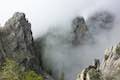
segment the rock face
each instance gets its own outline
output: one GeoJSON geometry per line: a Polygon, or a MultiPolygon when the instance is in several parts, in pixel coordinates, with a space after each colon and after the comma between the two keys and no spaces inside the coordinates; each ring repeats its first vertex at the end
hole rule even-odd
{"type": "Polygon", "coordinates": [[[120,80],[120,43],[110,49],[108,49],[106,50],[104,60],[102,64],[101,65],[101,70],[105,79],[106,80],[120,80]]]}
{"type": "Polygon", "coordinates": [[[88,34],[88,29],[85,21],[83,17],[77,17],[73,20],[72,24],[74,36],[73,37],[73,44],[76,45],[82,44],[85,42],[82,42],[88,39],[87,37],[88,35],[87,32],[88,34]]]}
{"type": "Polygon", "coordinates": [[[30,63],[31,59],[33,59],[35,55],[33,54],[35,53],[33,47],[33,39],[31,29],[31,24],[26,20],[25,15],[24,13],[18,13],[18,12],[14,14],[12,18],[11,18],[5,23],[4,27],[1,27],[0,30],[0,53],[2,56],[0,57],[11,57],[15,59],[17,59],[15,60],[21,63],[26,64],[26,66],[31,66],[32,68],[32,65],[30,63]]]}
{"type": "Polygon", "coordinates": [[[100,64],[99,60],[95,59],[95,61],[94,65],[91,65],[83,70],[81,73],[77,75],[77,79],[75,80],[103,80],[101,70],[100,72],[99,66],[100,68],[100,64]]]}
{"type": "Polygon", "coordinates": [[[36,54],[36,50],[34,44],[34,42],[31,29],[31,25],[26,18],[24,13],[21,13],[17,12],[5,23],[4,27],[0,27],[0,62],[1,64],[4,60],[4,58],[8,57],[13,59],[19,64],[23,66],[24,70],[28,69],[32,69],[41,74],[42,74],[45,80],[53,80],[52,77],[51,77],[42,70],[41,69],[40,62],[36,54]]]}
{"type": "Polygon", "coordinates": [[[114,47],[113,47],[110,49],[106,49],[104,59],[102,63],[98,69],[93,66],[91,67],[90,65],[89,67],[85,69],[79,74],[78,75],[76,80],[120,80],[120,43],[118,44],[114,47]]]}

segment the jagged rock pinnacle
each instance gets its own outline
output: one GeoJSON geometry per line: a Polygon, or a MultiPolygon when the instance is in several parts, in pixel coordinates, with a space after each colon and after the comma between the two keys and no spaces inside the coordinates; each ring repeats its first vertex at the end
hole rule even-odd
{"type": "Polygon", "coordinates": [[[74,36],[73,39],[73,44],[76,45],[83,44],[84,42],[84,41],[88,40],[87,36],[88,37],[87,31],[88,33],[88,29],[85,21],[83,17],[75,17],[77,18],[73,19],[72,24],[74,36]]]}
{"type": "Polygon", "coordinates": [[[120,43],[118,43],[118,44],[110,49],[106,49],[104,59],[102,63],[101,65],[100,63],[100,67],[99,70],[98,70],[94,68],[90,68],[90,65],[89,67],[84,69],[79,75],[78,73],[77,80],[120,80],[120,43]]]}
{"type": "Polygon", "coordinates": [[[11,57],[15,59],[19,62],[22,62],[22,60],[27,59],[27,62],[25,63],[29,62],[30,59],[34,57],[33,41],[33,38],[31,29],[31,25],[27,20],[25,17],[25,15],[26,14],[17,12],[12,16],[14,17],[12,17],[5,23],[4,27],[0,28],[0,45],[1,43],[0,48],[0,54],[1,54],[5,55],[2,57],[11,57]]]}
{"type": "Polygon", "coordinates": [[[75,80],[103,80],[102,75],[102,74],[99,69],[100,63],[98,59],[95,59],[94,64],[95,65],[91,65],[83,70],[81,73],[77,75],[77,79],[75,80]]]}
{"type": "Polygon", "coordinates": [[[26,18],[25,14],[23,13],[17,12],[5,23],[4,27],[0,27],[0,65],[4,59],[5,58],[7,57],[10,58],[14,59],[19,65],[23,66],[23,70],[31,69],[43,75],[44,79],[45,80],[53,80],[52,77],[51,77],[41,69],[40,62],[38,59],[39,57],[37,56],[36,58],[36,53],[35,49],[34,42],[31,29],[31,25],[26,18]]]}
{"type": "Polygon", "coordinates": [[[105,79],[106,80],[114,80],[112,79],[117,80],[119,80],[120,78],[120,67],[119,69],[120,63],[120,43],[118,44],[110,49],[109,48],[107,52],[105,52],[106,55],[104,56],[108,58],[105,58],[102,64],[101,65],[101,70],[103,75],[105,79]]]}

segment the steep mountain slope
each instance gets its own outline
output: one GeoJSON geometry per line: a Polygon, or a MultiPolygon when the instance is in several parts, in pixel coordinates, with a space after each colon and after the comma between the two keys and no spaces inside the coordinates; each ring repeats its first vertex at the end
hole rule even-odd
{"type": "Polygon", "coordinates": [[[120,80],[120,43],[110,49],[106,49],[104,59],[102,63],[101,62],[100,67],[98,65],[96,68],[96,65],[90,66],[89,67],[84,69],[81,73],[79,73],[76,80],[120,80]]]}
{"type": "Polygon", "coordinates": [[[19,62],[21,63],[24,62],[23,64],[26,64],[26,67],[31,66],[31,67],[33,66],[31,62],[32,58],[33,60],[35,56],[34,54],[35,52],[33,46],[33,39],[31,29],[31,24],[26,20],[25,15],[26,14],[20,13],[15,13],[12,18],[11,18],[5,23],[4,27],[1,27],[0,30],[0,37],[1,49],[0,47],[1,51],[0,49],[2,55],[4,56],[2,57],[10,57],[14,58],[19,62]]]}
{"type": "Polygon", "coordinates": [[[26,18],[24,13],[21,13],[17,12],[5,23],[4,27],[0,27],[0,61],[1,65],[3,63],[5,58],[11,58],[21,66],[22,66],[24,71],[29,70],[29,69],[32,70],[36,71],[38,73],[42,74],[45,80],[54,80],[41,69],[40,62],[36,54],[34,42],[31,29],[31,25],[26,18]]]}

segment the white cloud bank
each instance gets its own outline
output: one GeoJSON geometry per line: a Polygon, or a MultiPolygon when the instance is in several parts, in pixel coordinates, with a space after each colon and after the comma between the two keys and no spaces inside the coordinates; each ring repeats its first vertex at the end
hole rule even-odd
{"type": "Polygon", "coordinates": [[[40,35],[48,29],[48,27],[59,24],[69,24],[69,22],[73,17],[78,15],[82,15],[86,17],[87,17],[87,15],[93,11],[94,11],[94,9],[100,8],[104,9],[107,8],[112,10],[116,12],[120,11],[118,6],[120,1],[116,0],[0,0],[0,23],[3,25],[6,20],[15,12],[18,11],[26,13],[26,14],[28,18],[32,24],[32,29],[35,37],[36,36],[40,35]]]}

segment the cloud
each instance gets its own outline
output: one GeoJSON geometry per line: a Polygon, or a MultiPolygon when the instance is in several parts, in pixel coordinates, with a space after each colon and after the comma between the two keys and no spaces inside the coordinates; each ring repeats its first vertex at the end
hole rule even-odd
{"type": "Polygon", "coordinates": [[[102,9],[106,9],[106,8],[111,10],[117,13],[119,12],[119,1],[117,0],[116,1],[114,0],[82,0],[1,0],[0,9],[0,22],[3,26],[3,24],[14,12],[18,11],[26,13],[27,17],[30,21],[32,24],[32,28],[34,37],[39,37],[37,36],[41,35],[46,32],[47,29],[52,26],[60,24],[69,24],[71,19],[73,19],[73,17],[78,15],[82,15],[87,18],[87,17],[90,13],[94,12],[94,10],[99,8],[102,9]]]}
{"type": "Polygon", "coordinates": [[[119,18],[117,14],[111,10],[105,9],[100,9],[99,7],[97,11],[97,9],[93,12],[90,14],[86,17],[87,23],[87,27],[89,28],[89,32],[93,35],[91,36],[95,39],[93,39],[93,43],[89,43],[82,45],[77,46],[73,46],[71,42],[69,41],[73,40],[72,38],[73,32],[72,34],[69,28],[73,27],[71,26],[67,27],[64,25],[59,25],[54,28],[51,30],[49,30],[47,37],[46,35],[46,40],[44,40],[46,45],[42,48],[44,48],[43,59],[44,66],[48,68],[48,65],[51,70],[52,68],[53,76],[59,78],[61,74],[62,70],[65,74],[65,80],[74,80],[76,76],[77,73],[86,67],[90,64],[92,64],[92,60],[93,62],[96,57],[102,61],[104,54],[104,50],[107,48],[120,41],[119,33],[120,31],[119,25],[120,25],[118,22],[119,18]],[[103,15],[99,15],[91,14],[96,12],[103,15]],[[91,21],[90,17],[94,18],[95,20],[91,21]],[[108,13],[105,13],[107,12],[108,10],[108,13]],[[88,24],[89,22],[90,24],[90,25],[88,24]],[[104,13],[105,10],[106,12],[104,13]],[[110,15],[109,13],[110,11],[110,15]],[[96,16],[96,19],[95,18],[96,16]]]}
{"type": "Polygon", "coordinates": [[[76,77],[75,76],[75,72],[76,74],[79,70],[79,69],[84,67],[91,63],[94,58],[102,58],[104,51],[105,48],[110,46],[119,41],[120,41],[119,34],[120,31],[119,26],[120,17],[119,15],[120,11],[119,7],[120,3],[120,1],[116,0],[1,0],[0,3],[0,22],[3,26],[3,24],[14,12],[18,11],[26,13],[27,18],[28,18],[32,25],[33,34],[35,38],[39,37],[43,34],[45,34],[50,27],[56,27],[56,26],[61,28],[61,30],[59,30],[56,34],[56,29],[53,36],[57,36],[58,37],[47,39],[50,40],[51,40],[52,44],[51,43],[46,43],[51,46],[50,47],[46,47],[46,54],[51,52],[50,56],[49,54],[47,55],[49,60],[55,67],[55,71],[64,69],[66,72],[71,74],[67,75],[67,79],[76,77]],[[96,45],[85,45],[81,47],[74,48],[70,47],[70,44],[64,44],[66,39],[69,41],[70,35],[65,32],[68,30],[69,30],[71,23],[72,19],[76,17],[77,16],[84,16],[86,20],[87,20],[89,16],[97,10],[108,10],[114,13],[117,17],[115,28],[111,31],[107,33],[103,33],[98,36],[95,36],[97,43],[96,45]],[[61,33],[62,31],[62,35],[61,33]],[[69,35],[69,39],[68,37],[69,35]]]}

